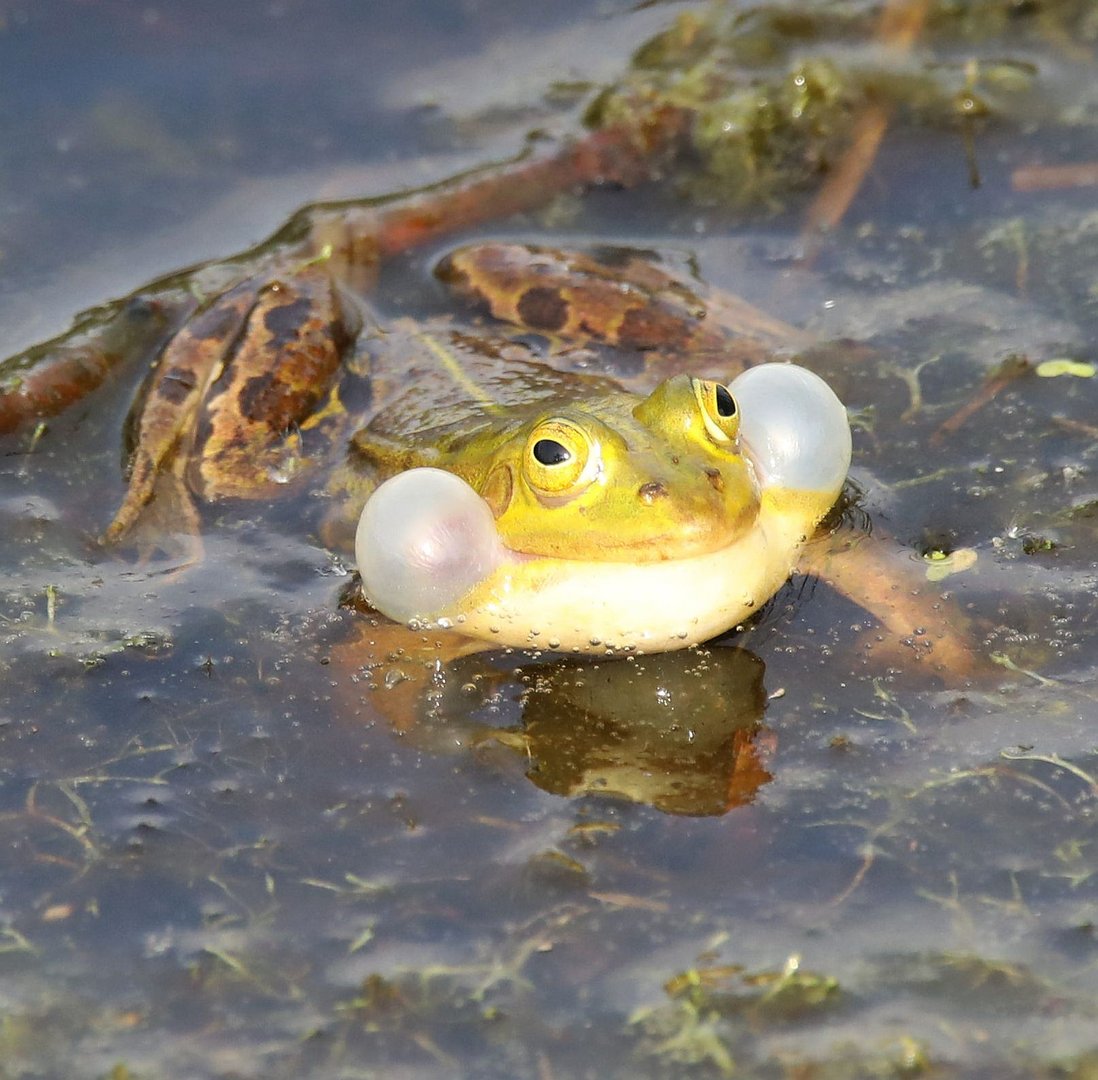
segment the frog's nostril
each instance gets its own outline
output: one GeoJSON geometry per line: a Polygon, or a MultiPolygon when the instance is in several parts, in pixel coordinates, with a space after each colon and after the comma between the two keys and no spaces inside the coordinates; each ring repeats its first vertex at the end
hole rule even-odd
{"type": "Polygon", "coordinates": [[[725,485],[723,476],[719,469],[715,467],[706,467],[704,471],[708,479],[711,486],[718,492],[723,492],[725,485]]]}
{"type": "Polygon", "coordinates": [[[667,497],[668,491],[665,485],[662,482],[654,481],[643,484],[638,490],[638,494],[642,502],[648,505],[654,503],[657,499],[667,497]]]}

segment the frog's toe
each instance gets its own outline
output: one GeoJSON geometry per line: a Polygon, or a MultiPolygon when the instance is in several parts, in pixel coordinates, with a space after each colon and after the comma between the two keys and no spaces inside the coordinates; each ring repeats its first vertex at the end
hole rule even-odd
{"type": "Polygon", "coordinates": [[[729,387],[740,404],[741,438],[763,486],[777,486],[797,490],[839,494],[851,460],[851,435],[846,411],[839,399],[823,379],[806,369],[787,363],[768,363],[751,368],[737,377],[729,387]]]}
{"type": "Polygon", "coordinates": [[[506,560],[506,550],[499,539],[493,515],[485,502],[462,478],[435,468],[416,468],[395,476],[378,487],[365,504],[356,534],[356,557],[366,598],[381,612],[399,622],[418,620],[434,621],[506,560]]]}

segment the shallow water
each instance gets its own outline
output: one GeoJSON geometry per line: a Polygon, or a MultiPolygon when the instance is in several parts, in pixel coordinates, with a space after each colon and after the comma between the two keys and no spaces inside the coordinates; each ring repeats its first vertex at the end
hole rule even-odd
{"type": "MultiPolygon", "coordinates": [[[[1027,56],[1076,115],[1057,125],[988,122],[971,131],[981,184],[974,189],[961,128],[896,123],[851,211],[808,269],[797,260],[808,191],[768,216],[691,205],[667,188],[602,193],[483,230],[484,236],[642,247],[811,331],[822,344],[811,355],[857,417],[850,517],[896,537],[921,575],[927,551],[973,549],[978,561],[947,585],[980,626],[980,645],[1026,669],[977,684],[866,654],[864,613],[826,585],[797,576],[748,630],[704,651],[607,663],[507,654],[462,660],[419,702],[379,687],[340,651],[360,616],[339,606],[347,565],[317,540],[310,501],[209,510],[200,570],[160,553],[142,563],[93,543],[121,496],[121,429],[141,373],[125,372],[35,436],[29,429],[5,438],[0,493],[0,1011],[0,1077],[722,1076],[1088,1076],[1098,1065],[1097,635],[1098,378],[1029,376],[1012,383],[948,437],[931,440],[1007,354],[1096,361],[1094,189],[1018,192],[1010,177],[1023,164],[1097,161],[1092,45],[1036,35],[1024,12],[988,50],[1027,56]]],[[[196,260],[225,257],[261,239],[304,201],[391,192],[515,152],[528,128],[569,129],[581,102],[545,103],[550,80],[608,79],[680,6],[457,4],[189,4],[186,19],[166,7],[57,3],[0,4],[3,146],[0,162],[0,319],[8,352],[63,329],[73,313],[196,260]]],[[[397,260],[379,286],[384,310],[417,316],[443,305],[427,272],[444,244],[397,260]]]]}

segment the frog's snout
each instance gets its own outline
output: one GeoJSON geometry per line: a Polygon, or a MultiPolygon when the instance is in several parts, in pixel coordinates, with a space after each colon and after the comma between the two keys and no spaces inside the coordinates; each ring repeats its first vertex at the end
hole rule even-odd
{"type": "Polygon", "coordinates": [[[394,620],[433,619],[514,556],[501,544],[490,507],[465,481],[450,473],[432,468],[416,468],[395,476],[378,487],[365,504],[356,533],[356,560],[361,574],[363,592],[372,605],[394,620]]]}
{"type": "MultiPolygon", "coordinates": [[[[664,499],[671,497],[672,490],[668,483],[661,480],[647,481],[638,488],[637,493],[640,502],[647,506],[651,506],[664,499]]],[[[705,466],[702,471],[709,485],[718,495],[723,494],[725,487],[725,477],[721,470],[714,466],[705,466]]]]}

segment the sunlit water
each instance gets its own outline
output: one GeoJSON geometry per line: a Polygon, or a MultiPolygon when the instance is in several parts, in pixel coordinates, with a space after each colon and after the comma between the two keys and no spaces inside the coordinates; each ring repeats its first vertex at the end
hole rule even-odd
{"type": "MultiPolygon", "coordinates": [[[[905,1076],[1060,1076],[1096,1063],[1098,710],[1095,704],[1098,487],[1094,446],[1098,377],[1022,378],[945,440],[930,440],[1007,354],[1095,361],[1093,190],[1016,193],[1011,171],[1035,160],[1098,160],[1095,131],[1080,121],[1065,134],[983,128],[975,140],[978,188],[958,129],[893,133],[842,228],[809,269],[795,265],[802,204],[764,221],[688,208],[670,192],[603,193],[551,215],[492,226],[491,236],[644,246],[842,347],[816,358],[856,417],[853,510],[912,551],[975,549],[977,565],[949,582],[992,649],[1035,671],[972,685],[865,658],[866,615],[826,586],[796,577],[746,633],[681,656],[581,663],[517,654],[465,659],[412,708],[339,652],[359,616],[339,607],[348,569],[317,540],[315,501],[209,511],[201,567],[159,554],[142,563],[95,545],[121,494],[121,431],[140,372],[127,372],[47,428],[5,438],[0,507],[0,851],[0,1077],[715,1076],[905,1076]]],[[[515,150],[528,127],[572,122],[541,102],[550,78],[607,78],[673,10],[513,5],[391,5],[379,15],[332,3],[188,5],[188,11],[113,3],[0,5],[5,149],[0,157],[0,317],[8,352],[62,329],[77,307],[127,293],[155,275],[256,242],[304,200],[397,190],[515,150]]],[[[379,293],[386,311],[413,315],[438,309],[429,251],[391,266],[379,293]]],[[[1088,60],[1048,48],[1055,84],[1092,76],[1088,60]]]]}

